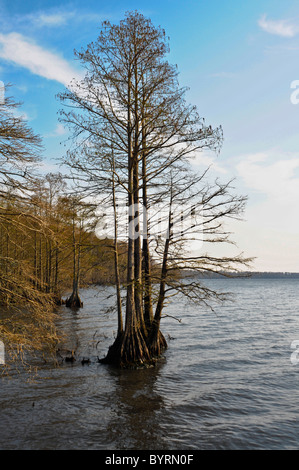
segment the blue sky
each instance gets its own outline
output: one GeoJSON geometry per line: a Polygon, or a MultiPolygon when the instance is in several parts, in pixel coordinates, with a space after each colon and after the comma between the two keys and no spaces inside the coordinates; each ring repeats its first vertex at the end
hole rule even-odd
{"type": "Polygon", "coordinates": [[[190,87],[187,95],[190,102],[198,107],[199,112],[211,126],[222,125],[225,139],[220,155],[202,154],[193,164],[200,170],[211,163],[211,174],[225,180],[236,177],[235,188],[242,194],[247,194],[249,198],[243,222],[230,224],[239,249],[249,256],[257,256],[253,269],[275,271],[299,271],[299,221],[298,212],[299,190],[299,105],[290,95],[297,90],[291,88],[291,83],[299,78],[299,1],[275,0],[191,0],[113,1],[93,0],[61,2],[57,1],[0,1],[0,80],[14,84],[11,91],[17,99],[23,101],[22,111],[33,129],[44,137],[44,171],[55,171],[55,159],[63,155],[65,148],[60,142],[66,138],[65,130],[59,125],[57,112],[61,105],[55,97],[68,83],[73,76],[79,77],[82,72],[73,55],[73,50],[83,47],[96,38],[101,21],[106,19],[117,23],[127,11],[136,9],[152,19],[153,23],[163,27],[170,38],[170,62],[178,64],[181,85],[190,87]]]}

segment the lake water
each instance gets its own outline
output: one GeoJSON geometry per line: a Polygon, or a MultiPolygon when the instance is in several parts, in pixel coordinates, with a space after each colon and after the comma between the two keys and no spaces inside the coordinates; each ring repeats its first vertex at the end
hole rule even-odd
{"type": "Polygon", "coordinates": [[[109,295],[114,292],[112,288],[83,289],[84,308],[74,313],[64,307],[60,309],[60,326],[71,335],[66,346],[77,351],[78,358],[89,357],[92,364],[83,366],[79,360],[72,364],[65,363],[58,368],[45,364],[34,382],[27,382],[23,374],[13,374],[11,378],[0,378],[0,449],[70,449],[141,450],[260,449],[298,449],[299,431],[299,364],[291,362],[292,342],[299,339],[299,279],[216,279],[203,282],[220,291],[231,291],[235,301],[216,306],[214,312],[204,307],[196,308],[179,298],[167,307],[167,313],[181,319],[180,323],[169,316],[163,319],[162,330],[168,340],[169,347],[157,368],[141,370],[119,370],[97,363],[97,356],[103,357],[112,341],[116,328],[115,314],[106,310],[114,301],[109,295]]]}

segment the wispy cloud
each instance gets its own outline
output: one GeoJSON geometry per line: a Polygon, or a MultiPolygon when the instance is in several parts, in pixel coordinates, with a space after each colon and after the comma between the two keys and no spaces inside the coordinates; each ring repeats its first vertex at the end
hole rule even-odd
{"type": "Polygon", "coordinates": [[[34,16],[34,21],[37,25],[42,27],[45,26],[58,26],[65,25],[72,15],[64,13],[56,14],[44,14],[42,13],[35,17],[34,16]]]}
{"type": "Polygon", "coordinates": [[[281,157],[273,162],[273,156],[269,152],[264,154],[260,154],[245,156],[237,166],[239,176],[243,181],[251,194],[262,195],[264,200],[254,207],[257,219],[259,213],[259,223],[268,225],[276,229],[286,228],[294,233],[299,233],[299,221],[297,216],[299,195],[299,178],[298,174],[299,166],[299,160],[298,156],[288,155],[284,158],[281,157]]]}
{"type": "Polygon", "coordinates": [[[277,54],[289,52],[296,52],[296,54],[299,50],[299,46],[294,45],[282,44],[277,44],[274,46],[265,45],[264,51],[271,54],[272,53],[277,54]]]}
{"type": "Polygon", "coordinates": [[[222,71],[223,72],[218,72],[210,74],[209,73],[209,77],[216,78],[222,78],[226,79],[235,78],[237,75],[235,73],[222,71]]]}
{"type": "Polygon", "coordinates": [[[219,173],[225,174],[227,173],[227,169],[220,165],[217,160],[217,157],[211,153],[212,154],[210,154],[203,152],[196,152],[193,159],[191,160],[192,164],[196,167],[201,167],[205,169],[209,167],[213,170],[219,173]]]}
{"type": "Polygon", "coordinates": [[[0,34],[0,58],[27,69],[33,73],[51,80],[55,80],[68,87],[73,78],[79,78],[79,72],[75,69],[61,56],[43,48],[31,40],[18,33],[13,32],[8,34],[0,34]]]}
{"type": "Polygon", "coordinates": [[[299,30],[298,26],[294,24],[287,20],[273,20],[267,19],[267,15],[263,15],[259,20],[258,23],[261,29],[266,32],[270,34],[277,35],[283,37],[289,38],[293,37],[298,34],[299,30]]]}
{"type": "Polygon", "coordinates": [[[264,153],[240,156],[240,161],[237,165],[239,180],[245,184],[245,190],[249,197],[248,205],[245,212],[246,224],[233,226],[231,230],[237,234],[235,238],[239,246],[247,252],[257,257],[255,269],[262,270],[278,271],[280,270],[297,271],[299,259],[298,252],[298,244],[299,222],[298,216],[299,184],[299,159],[296,153],[291,153],[283,155],[270,150],[264,153]]]}
{"type": "Polygon", "coordinates": [[[297,202],[299,197],[299,179],[297,175],[299,164],[299,157],[285,158],[271,162],[271,157],[266,153],[257,153],[259,154],[250,155],[243,159],[237,166],[239,174],[243,179],[247,187],[249,187],[272,198],[278,199],[281,202],[286,201],[289,203],[295,202],[297,206],[297,202]]]}
{"type": "Polygon", "coordinates": [[[50,133],[44,135],[45,138],[58,137],[66,134],[67,131],[66,130],[64,126],[60,123],[58,123],[54,131],[50,133]]]}
{"type": "Polygon", "coordinates": [[[102,15],[94,13],[90,13],[83,10],[78,10],[60,9],[56,9],[44,10],[38,11],[18,18],[18,22],[30,22],[33,26],[39,28],[50,27],[57,27],[64,26],[72,21],[73,24],[84,23],[89,23],[100,22],[107,18],[102,15]]]}

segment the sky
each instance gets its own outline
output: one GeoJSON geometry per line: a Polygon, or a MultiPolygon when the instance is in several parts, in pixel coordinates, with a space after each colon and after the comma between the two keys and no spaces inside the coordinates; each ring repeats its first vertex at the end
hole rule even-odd
{"type": "MultiPolygon", "coordinates": [[[[188,87],[187,98],[190,103],[196,105],[201,116],[214,127],[222,125],[225,140],[219,154],[201,153],[192,164],[201,172],[207,165],[211,166],[211,177],[217,177],[224,182],[233,178],[236,193],[249,196],[242,222],[231,222],[228,229],[233,231],[237,247],[228,248],[226,253],[241,252],[255,259],[252,265],[252,270],[299,272],[299,26],[299,2],[288,0],[183,0],[154,0],[150,2],[141,0],[90,0],[80,1],[16,0],[12,1],[0,0],[0,81],[13,84],[10,94],[24,103],[19,111],[28,121],[33,130],[42,136],[44,144],[42,172],[59,171],[58,160],[66,151],[67,132],[58,120],[58,112],[61,107],[56,95],[65,89],[72,78],[79,78],[83,72],[78,61],[74,60],[74,49],[79,50],[96,38],[102,21],[119,22],[127,11],[136,10],[151,18],[154,25],[164,27],[170,43],[169,63],[178,64],[180,85],[188,87]]],[[[223,245],[215,250],[223,253],[223,245]]]]}

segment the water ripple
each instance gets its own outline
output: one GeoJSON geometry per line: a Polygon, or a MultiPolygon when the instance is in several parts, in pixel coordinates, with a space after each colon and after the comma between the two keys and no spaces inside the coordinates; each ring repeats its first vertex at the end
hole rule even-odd
{"type": "Polygon", "coordinates": [[[219,280],[207,280],[210,287],[233,292],[236,300],[220,306],[215,304],[215,312],[185,304],[184,299],[178,299],[167,307],[169,313],[183,319],[181,324],[166,316],[162,325],[165,336],[172,338],[164,358],[156,368],[136,371],[120,371],[97,363],[96,358],[105,354],[115,335],[116,319],[114,314],[105,312],[113,300],[106,295],[111,293],[111,288],[82,290],[84,308],[76,313],[61,307],[60,327],[70,334],[65,348],[76,347],[78,356],[92,358],[90,366],[82,367],[80,361],[72,365],[63,365],[59,368],[44,367],[35,383],[26,382],[26,378],[16,373],[9,380],[2,378],[0,382],[0,449],[262,449],[296,449],[299,430],[299,414],[297,405],[299,398],[299,367],[290,363],[291,342],[299,337],[299,304],[297,280],[219,280]]]}

